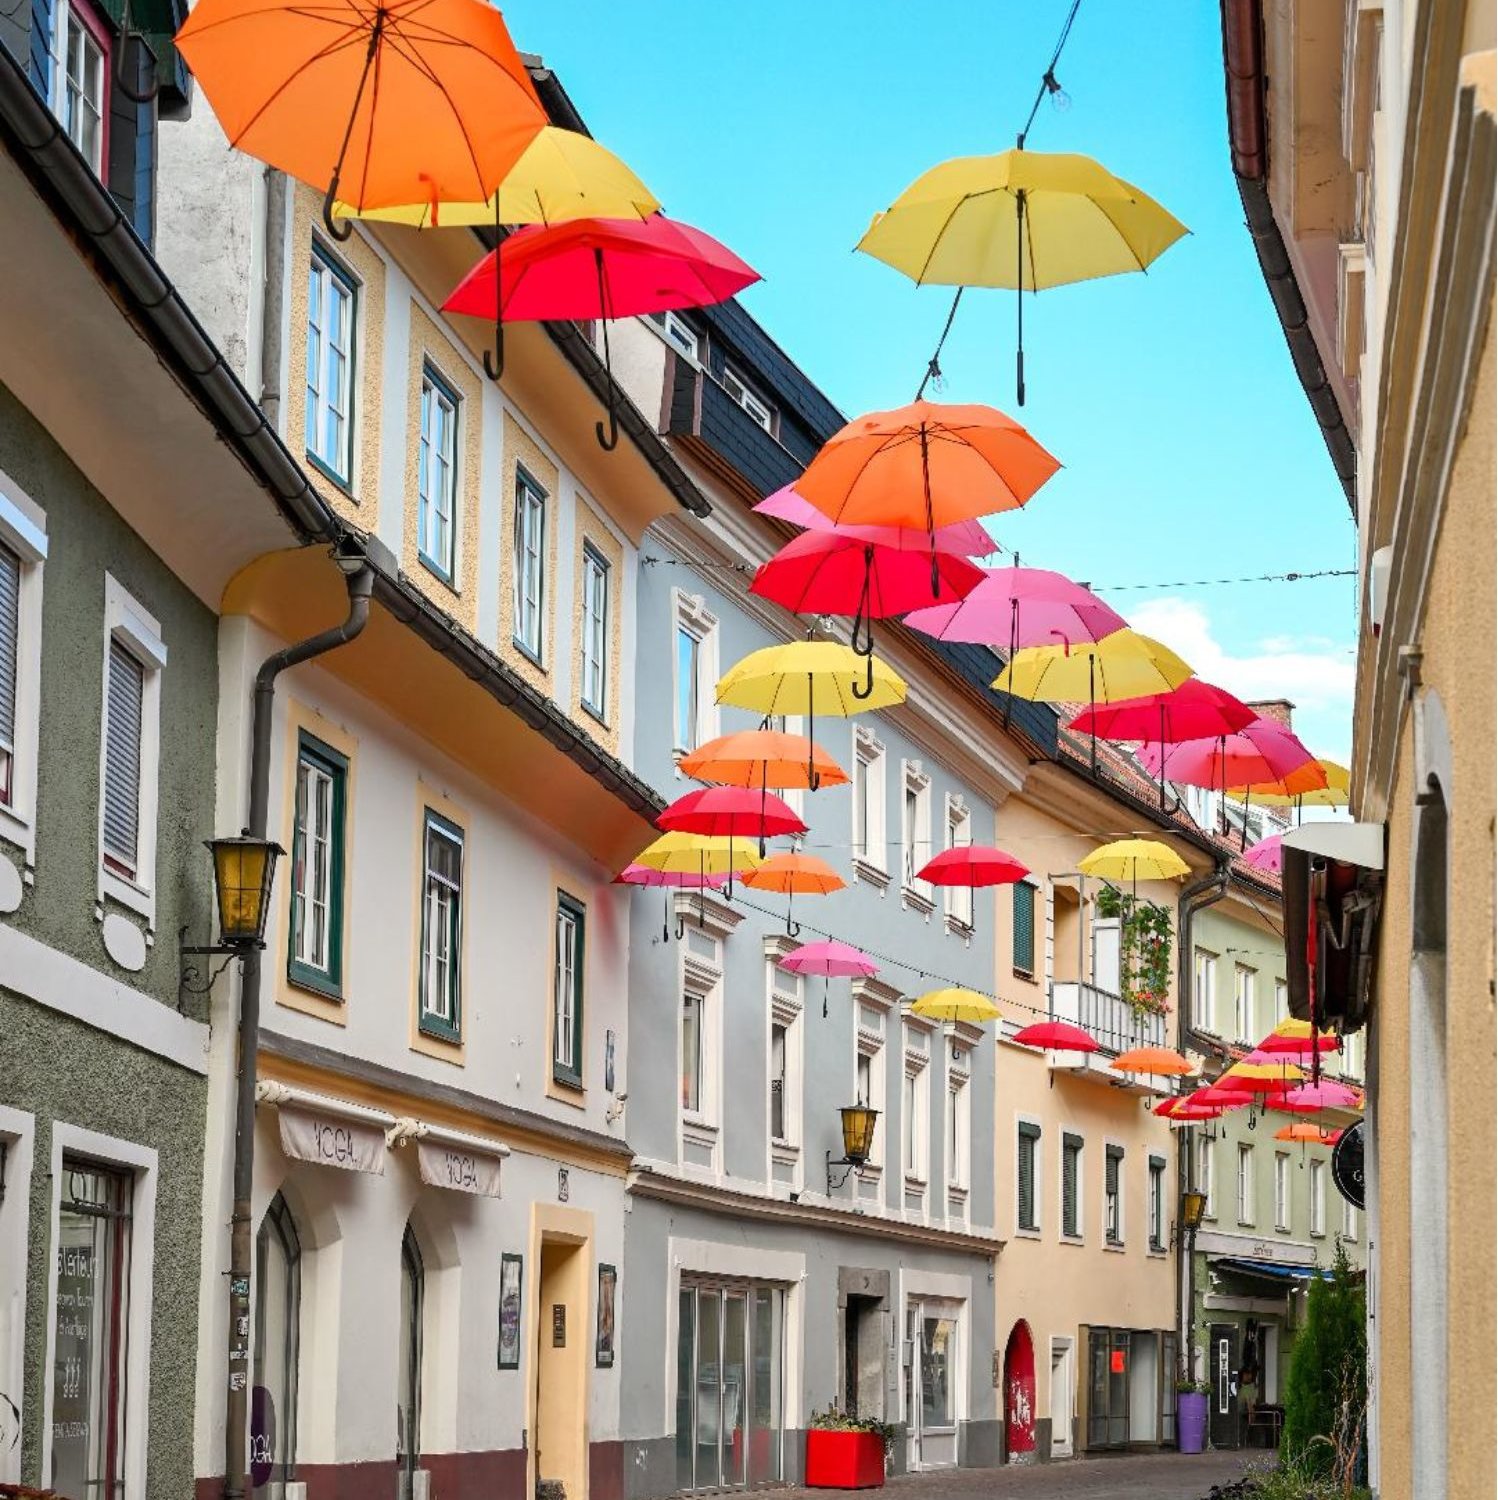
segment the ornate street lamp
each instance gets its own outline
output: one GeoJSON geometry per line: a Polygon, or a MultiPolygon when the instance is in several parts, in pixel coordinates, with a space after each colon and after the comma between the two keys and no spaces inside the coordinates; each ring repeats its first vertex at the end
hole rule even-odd
{"type": "Polygon", "coordinates": [[[1207,1202],[1207,1194],[1196,1190],[1187,1190],[1182,1194],[1181,1213],[1182,1226],[1189,1232],[1193,1233],[1199,1229],[1204,1218],[1207,1202]]]}
{"type": "Polygon", "coordinates": [[[867,1163],[872,1151],[879,1111],[861,1103],[840,1108],[844,1156],[835,1161],[831,1152],[827,1151],[827,1191],[829,1196],[844,1184],[851,1173],[859,1173],[867,1163]],[[833,1167],[846,1168],[834,1182],[833,1167]]]}
{"type": "Polygon", "coordinates": [[[213,946],[179,946],[181,956],[224,956],[225,961],[200,987],[189,982],[199,977],[195,966],[182,966],[181,989],[194,993],[205,993],[230,960],[263,947],[277,863],[284,851],[275,841],[253,838],[246,829],[238,836],[204,841],[213,861],[216,903],[219,917],[220,942],[213,946]]]}

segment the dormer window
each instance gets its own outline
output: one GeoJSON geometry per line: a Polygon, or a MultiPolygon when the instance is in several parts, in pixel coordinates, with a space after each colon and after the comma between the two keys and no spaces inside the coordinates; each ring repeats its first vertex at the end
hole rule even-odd
{"type": "Polygon", "coordinates": [[[104,177],[107,149],[110,76],[110,37],[101,18],[84,3],[73,3],[59,7],[58,30],[58,79],[52,102],[67,134],[98,176],[104,177]]]}
{"type": "Polygon", "coordinates": [[[672,311],[666,311],[662,316],[662,330],[668,342],[689,358],[696,362],[699,358],[699,340],[697,334],[686,321],[672,311]]]}
{"type": "Polygon", "coordinates": [[[754,421],[768,433],[773,434],[775,426],[775,410],[755,394],[729,367],[725,367],[723,374],[723,384],[730,397],[742,407],[754,421]]]}

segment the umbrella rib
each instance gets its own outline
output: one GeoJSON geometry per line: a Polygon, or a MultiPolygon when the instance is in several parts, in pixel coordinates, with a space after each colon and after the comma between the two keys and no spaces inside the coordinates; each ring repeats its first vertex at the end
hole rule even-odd
{"type": "MultiPolygon", "coordinates": [[[[403,52],[393,39],[392,46],[436,88],[446,102],[469,155],[480,190],[481,195],[486,187],[483,171],[463,117],[447,87],[414,48],[410,54],[403,52]]],[[[398,26],[394,35],[406,40],[398,26]]],[[[496,194],[500,184],[495,183],[496,194]]],[[[371,115],[371,131],[373,119],[373,109],[371,115]]]]}
{"type": "Polygon", "coordinates": [[[251,116],[228,142],[232,146],[237,146],[246,134],[257,125],[261,118],[300,77],[318,62],[324,61],[348,47],[365,41],[369,33],[368,28],[350,27],[337,39],[330,42],[302,64],[295,73],[284,79],[263,101],[251,116]]]}
{"type": "Polygon", "coordinates": [[[957,214],[973,194],[964,193],[953,205],[936,235],[932,237],[931,247],[915,280],[917,285],[924,285],[926,274],[941,244],[942,240],[950,227],[957,214]]]}

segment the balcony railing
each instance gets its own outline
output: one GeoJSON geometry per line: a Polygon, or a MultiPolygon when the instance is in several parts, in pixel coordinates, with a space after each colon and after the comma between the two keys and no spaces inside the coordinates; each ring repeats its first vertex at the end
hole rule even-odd
{"type": "Polygon", "coordinates": [[[1057,982],[1052,985],[1052,1007],[1055,1018],[1075,1023],[1092,1035],[1105,1055],[1116,1056],[1134,1047],[1166,1045],[1167,1016],[1137,1012],[1120,996],[1092,985],[1073,982],[1057,982]]]}

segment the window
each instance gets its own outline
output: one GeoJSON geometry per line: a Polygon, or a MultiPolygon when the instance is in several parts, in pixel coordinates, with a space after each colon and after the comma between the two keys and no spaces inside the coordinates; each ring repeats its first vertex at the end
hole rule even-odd
{"type": "MultiPolygon", "coordinates": [[[[948,850],[971,846],[971,814],[961,798],[949,795],[946,802],[946,831],[945,846],[948,850]]],[[[966,884],[946,886],[946,914],[951,924],[965,928],[973,927],[973,888],[966,884]]]]}
{"type": "Polygon", "coordinates": [[[545,494],[529,475],[517,467],[514,518],[514,585],[513,638],[515,644],[538,664],[543,661],[543,613],[546,535],[545,494]]]}
{"type": "Polygon", "coordinates": [[[902,1123],[902,1165],[907,1184],[923,1187],[929,1178],[929,1055],[926,1050],[926,1034],[906,1027],[904,1073],[901,1105],[902,1123]]]}
{"type": "Polygon", "coordinates": [[[905,891],[928,903],[932,900],[932,888],[929,882],[918,877],[918,872],[932,857],[930,808],[931,798],[930,778],[924,774],[919,762],[905,761],[902,767],[902,842],[903,884],[905,891]]]}
{"type": "Polygon", "coordinates": [[[1235,1015],[1236,1037],[1240,1042],[1251,1042],[1255,1040],[1254,1004],[1255,996],[1256,971],[1238,964],[1235,968],[1235,1015]]]}
{"type": "Polygon", "coordinates": [[[1216,955],[1198,948],[1195,955],[1195,1013],[1199,1029],[1216,1034],[1216,955]]]}
{"type": "Polygon", "coordinates": [[[553,1078],[558,1082],[580,1088],[583,1082],[584,989],[585,971],[585,911],[580,902],[558,891],[555,924],[555,952],[553,994],[553,1078]]]}
{"type": "Polygon", "coordinates": [[[865,1173],[866,1178],[871,1167],[876,1174],[883,1168],[886,1103],[886,1063],[885,1042],[886,1014],[882,1006],[860,1003],[858,1007],[855,1046],[855,1099],[879,1112],[875,1122],[872,1147],[865,1173]]]}
{"type": "Polygon", "coordinates": [[[1288,990],[1285,980],[1276,979],[1274,985],[1274,1022],[1276,1026],[1288,1017],[1288,990]]]}
{"type": "Polygon", "coordinates": [[[1106,1242],[1116,1245],[1123,1243],[1123,1210],[1121,1186],[1122,1163],[1124,1154],[1123,1148],[1110,1144],[1105,1147],[1105,1184],[1104,1225],[1106,1242]]]}
{"type": "Polygon", "coordinates": [[[948,1077],[945,1142],[947,1184],[950,1189],[960,1192],[967,1190],[969,1180],[970,1098],[968,1069],[969,1055],[966,1046],[953,1042],[951,1053],[951,1065],[948,1077]]]}
{"type": "Polygon", "coordinates": [[[290,943],[288,976],[292,981],[337,996],[341,985],[347,762],[343,756],[304,732],[299,741],[295,796],[291,879],[290,943]]]}
{"type": "Polygon", "coordinates": [[[1148,1247],[1151,1251],[1160,1252],[1166,1248],[1165,1237],[1164,1214],[1166,1161],[1152,1154],[1148,1159],[1147,1197],[1148,1247]]]}
{"type": "Polygon", "coordinates": [[[1342,1237],[1350,1241],[1356,1241],[1358,1237],[1357,1228],[1357,1219],[1358,1211],[1352,1203],[1344,1198],[1342,1202],[1342,1237]]]}
{"type": "Polygon", "coordinates": [[[461,1035],[461,995],[462,888],[464,840],[462,829],[428,809],[425,816],[423,905],[422,909],[419,1029],[455,1042],[461,1035]]]}
{"type": "MultiPolygon", "coordinates": [[[[676,1042],[681,1080],[680,1164],[715,1172],[719,1165],[724,961],[721,937],[695,927],[688,930],[679,950],[681,964],[676,1042]]],[[[767,1030],[759,1046],[768,1047],[767,1030]]],[[[739,1060],[740,1072],[748,1060],[739,1060]]]]}
{"type": "Polygon", "coordinates": [[[1023,881],[1013,884],[1013,954],[1012,965],[1015,972],[1026,977],[1033,977],[1035,970],[1035,885],[1023,881]]]}
{"type": "Polygon", "coordinates": [[[770,1030],[768,1064],[769,1086],[768,1111],[773,1177],[788,1182],[794,1178],[795,1151],[801,1140],[802,1015],[804,982],[801,977],[782,969],[774,956],[766,956],[770,1030]]]}
{"type": "Polygon", "coordinates": [[[1290,1230],[1289,1185],[1290,1160],[1287,1153],[1277,1152],[1275,1156],[1274,1171],[1274,1208],[1275,1228],[1280,1231],[1290,1230]]]}
{"type": "Polygon", "coordinates": [[[24,850],[28,867],[34,863],[36,790],[38,767],[43,573],[48,547],[45,514],[0,470],[0,835],[24,850]]]}
{"type": "Polygon", "coordinates": [[[67,1497],[113,1496],[124,1489],[127,1340],[132,1243],[132,1175],[64,1154],[57,1224],[56,1279],[53,1325],[51,1440],[51,1488],[67,1497]]]}
{"type": "Polygon", "coordinates": [[[673,660],[675,704],[674,711],[674,748],[679,752],[692,751],[715,734],[713,697],[716,680],[716,619],[706,609],[701,599],[678,592],[675,597],[675,634],[673,660]]]}
{"type": "Polygon", "coordinates": [[[769,1104],[771,1137],[775,1140],[784,1140],[786,1136],[786,1101],[785,1096],[787,1077],[788,1027],[776,1022],[771,1029],[770,1064],[770,1095],[769,1104]]]}
{"type": "Polygon", "coordinates": [[[112,640],[109,645],[107,704],[105,732],[103,843],[106,867],[132,880],[138,869],[143,720],[146,672],[144,666],[120,641],[112,640]]]}
{"type": "Polygon", "coordinates": [[[449,386],[428,366],[423,367],[420,397],[420,426],[418,468],[418,553],[423,563],[444,580],[451,583],[455,576],[455,541],[458,399],[449,386]]]}
{"type": "Polygon", "coordinates": [[[584,708],[601,720],[606,720],[608,705],[609,611],[610,571],[608,563],[591,545],[584,543],[582,563],[582,678],[580,699],[584,708]]]}
{"type": "Polygon", "coordinates": [[[284,1198],[278,1193],[268,1208],[257,1237],[255,1283],[254,1386],[267,1392],[270,1419],[251,1435],[251,1464],[269,1470],[271,1485],[287,1484],[294,1479],[296,1410],[297,1405],[301,1247],[295,1226],[284,1198]]]}
{"type": "Polygon", "coordinates": [[[772,407],[756,395],[732,369],[725,367],[723,374],[723,385],[730,397],[765,431],[773,434],[775,426],[775,413],[772,407]]]}
{"type": "Polygon", "coordinates": [[[15,750],[17,685],[20,666],[20,627],[22,563],[18,553],[0,542],[0,802],[10,806],[13,801],[13,762],[15,750]]]}
{"type": "Polygon", "coordinates": [[[1213,1148],[1215,1143],[1213,1137],[1204,1131],[1196,1140],[1196,1158],[1195,1189],[1205,1196],[1204,1218],[1216,1218],[1214,1157],[1213,1148]]]}
{"type": "Polygon", "coordinates": [[[681,1017],[682,1086],[681,1093],[682,1108],[689,1116],[701,1113],[703,1100],[703,1058],[702,1054],[704,995],[689,990],[684,993],[681,1017]]]}
{"type": "Polygon", "coordinates": [[[108,34],[99,18],[84,4],[62,6],[59,13],[60,69],[60,116],[66,133],[98,177],[104,177],[108,158],[108,134],[111,48],[108,34]]]}
{"type": "Polygon", "coordinates": [[[309,266],[306,357],[305,445],[308,456],[342,486],[350,484],[352,439],[351,398],[354,347],[355,282],[320,246],[314,246],[309,266]]]}
{"type": "Polygon", "coordinates": [[[1083,1144],[1082,1137],[1064,1131],[1062,1139],[1061,1169],[1062,1173],[1061,1196],[1061,1232],[1064,1237],[1080,1238],[1082,1231],[1081,1225],[1079,1180],[1081,1175],[1083,1144]]]}
{"type": "Polygon", "coordinates": [[[668,311],[663,315],[662,326],[666,340],[695,362],[699,359],[699,340],[696,333],[687,322],[674,312],[668,311]]]}
{"type": "Polygon", "coordinates": [[[1237,1182],[1237,1216],[1239,1224],[1250,1225],[1254,1223],[1255,1192],[1254,1147],[1241,1142],[1238,1147],[1237,1182]]]}
{"type": "Polygon", "coordinates": [[[863,726],[854,726],[853,784],[853,855],[867,867],[881,873],[887,869],[885,817],[884,746],[863,726]]]}
{"type": "Polygon", "coordinates": [[[1319,1237],[1325,1235],[1325,1167],[1323,1162],[1314,1158],[1309,1164],[1310,1184],[1310,1232],[1312,1236],[1319,1237]]]}
{"type": "Polygon", "coordinates": [[[1039,1124],[1028,1121],[1019,1121],[1017,1129],[1016,1156],[1017,1202],[1016,1212],[1018,1229],[1027,1232],[1039,1232],[1039,1208],[1037,1192],[1041,1131],[1039,1124]]]}

